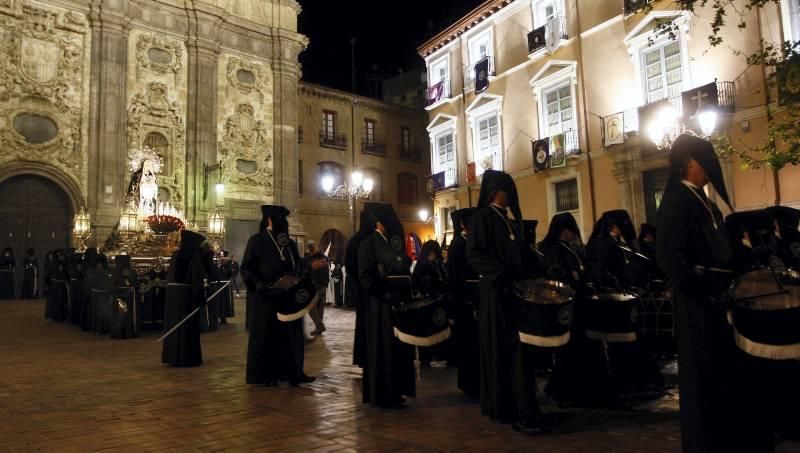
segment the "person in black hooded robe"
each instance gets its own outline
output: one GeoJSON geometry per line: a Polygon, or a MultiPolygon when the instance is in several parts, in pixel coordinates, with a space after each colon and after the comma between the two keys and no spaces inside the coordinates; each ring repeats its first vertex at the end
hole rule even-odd
{"type": "Polygon", "coordinates": [[[356,316],[354,333],[353,364],[362,368],[366,365],[367,356],[366,329],[367,296],[358,278],[358,253],[360,242],[373,233],[375,227],[369,220],[369,216],[364,215],[363,210],[360,216],[360,229],[347,243],[345,250],[345,296],[346,300],[345,305],[356,307],[356,316]]]}
{"type": "Polygon", "coordinates": [[[522,217],[516,188],[511,176],[500,171],[488,170],[483,175],[477,213],[470,220],[466,254],[472,269],[481,275],[479,316],[481,349],[481,408],[483,414],[502,422],[511,422],[513,429],[531,435],[542,434],[545,430],[536,396],[536,383],[534,370],[521,344],[515,315],[518,302],[508,289],[514,281],[532,278],[536,260],[534,253],[525,239],[521,221],[522,217]]]}
{"type": "Polygon", "coordinates": [[[443,293],[447,275],[440,246],[435,240],[429,240],[424,243],[419,258],[412,274],[412,286],[414,290],[425,296],[437,296],[443,293]]]}
{"type": "Polygon", "coordinates": [[[48,293],[48,300],[46,304],[46,317],[58,322],[62,322],[66,321],[69,315],[69,302],[68,291],[69,279],[68,258],[64,250],[58,250],[55,255],[56,257],[54,265],[51,272],[48,293]]]}
{"type": "MultiPolygon", "coordinates": [[[[182,229],[179,249],[173,254],[168,271],[168,283],[166,297],[164,327],[166,331],[173,327],[195,309],[205,304],[204,293],[206,277],[206,271],[204,265],[203,251],[204,235],[182,229]]],[[[198,318],[196,314],[163,341],[162,362],[177,367],[189,367],[202,365],[202,354],[198,318]]]]}
{"type": "Polygon", "coordinates": [[[640,282],[639,287],[646,288],[653,290],[660,290],[658,282],[663,282],[665,277],[658,264],[656,247],[657,233],[657,229],[655,225],[645,223],[641,225],[637,244],[639,248],[639,252],[650,261],[639,260],[641,268],[640,282]]]}
{"type": "Polygon", "coordinates": [[[796,271],[800,271],[800,230],[798,230],[800,223],[800,210],[781,206],[767,208],[773,215],[775,226],[775,245],[776,255],[782,262],[787,269],[791,269],[796,271]]]}
{"type": "Polygon", "coordinates": [[[36,299],[39,295],[39,265],[34,249],[29,248],[26,253],[23,259],[23,274],[22,293],[21,295],[22,299],[36,299]]]}
{"type": "Polygon", "coordinates": [[[722,299],[729,282],[725,274],[714,272],[713,268],[726,268],[730,263],[732,254],[721,212],[703,189],[709,182],[721,199],[730,206],[721,168],[712,143],[697,137],[685,134],[676,139],[670,152],[670,175],[658,214],[657,257],[662,269],[672,282],[678,346],[681,430],[683,450],[693,452],[759,451],[771,449],[772,435],[765,436],[758,424],[759,414],[748,414],[749,389],[737,389],[737,351],[722,299]]]}
{"type": "Polygon", "coordinates": [[[288,209],[282,206],[264,205],[262,209],[262,220],[258,232],[249,239],[240,268],[243,279],[248,289],[248,294],[253,294],[248,343],[246,379],[247,384],[275,386],[281,378],[288,378],[291,385],[313,382],[314,378],[306,375],[303,370],[304,350],[303,318],[290,322],[282,322],[277,319],[277,312],[281,295],[270,294],[269,288],[284,275],[297,273],[300,263],[299,251],[288,235],[288,209]]]}
{"type": "Polygon", "coordinates": [[[635,250],[636,232],[626,210],[612,210],[604,213],[596,223],[587,246],[587,256],[594,283],[600,291],[607,291],[616,292],[628,290],[637,286],[640,282],[639,267],[641,263],[634,254],[623,249],[635,250]]]}
{"type": "Polygon", "coordinates": [[[10,247],[6,247],[0,257],[0,299],[12,300],[15,299],[15,276],[16,262],[14,256],[13,251],[10,247]]]}
{"type": "Polygon", "coordinates": [[[456,361],[458,368],[457,384],[459,389],[469,396],[476,397],[480,396],[480,349],[479,328],[477,319],[478,293],[477,283],[478,277],[469,264],[466,257],[466,244],[469,233],[468,225],[471,217],[476,212],[476,208],[464,208],[451,212],[451,217],[454,229],[454,235],[448,248],[447,271],[449,290],[453,301],[451,305],[454,312],[454,321],[453,332],[456,361]]]}
{"type": "Polygon", "coordinates": [[[409,276],[410,259],[405,254],[403,228],[390,204],[366,203],[362,215],[367,217],[375,230],[360,242],[358,257],[358,276],[362,287],[367,294],[366,309],[366,342],[367,352],[366,363],[363,367],[362,390],[363,402],[386,408],[401,407],[405,401],[404,396],[415,397],[416,391],[412,347],[399,341],[395,336],[392,320],[392,298],[399,296],[387,281],[387,276],[409,276]]]}
{"type": "Polygon", "coordinates": [[[84,286],[86,277],[84,261],[84,254],[74,251],[70,257],[70,263],[68,267],[69,276],[70,322],[77,325],[82,325],[84,312],[84,286]]]}

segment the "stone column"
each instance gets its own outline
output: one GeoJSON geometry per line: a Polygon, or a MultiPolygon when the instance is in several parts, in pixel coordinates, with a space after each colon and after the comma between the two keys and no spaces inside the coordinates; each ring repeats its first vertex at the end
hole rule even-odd
{"type": "Polygon", "coordinates": [[[106,7],[100,11],[100,0],[92,1],[90,17],[92,37],[90,85],[89,144],[88,205],[95,231],[93,242],[102,245],[119,219],[120,210],[124,202],[127,180],[126,175],[127,163],[126,124],[127,114],[126,83],[127,77],[129,20],[124,9],[117,11],[106,7]]]}
{"type": "MultiPolygon", "coordinates": [[[[214,165],[217,161],[217,67],[219,56],[219,44],[215,37],[193,35],[187,40],[188,66],[186,121],[186,191],[185,196],[187,219],[203,226],[207,223],[208,211],[214,207],[214,194],[212,189],[204,186],[204,164],[214,165]],[[205,189],[207,194],[204,200],[205,189]]],[[[190,20],[200,22],[197,26],[190,24],[189,30],[217,30],[215,22],[219,20],[217,16],[198,14],[190,20]]]]}
{"type": "MultiPolygon", "coordinates": [[[[272,61],[274,102],[273,107],[273,122],[274,200],[276,204],[280,204],[291,210],[290,231],[293,236],[305,236],[304,229],[298,218],[298,164],[299,154],[297,138],[298,81],[300,77],[300,69],[298,61],[299,52],[305,47],[305,40],[301,35],[285,32],[289,36],[284,36],[282,31],[281,36],[274,38],[274,57],[272,61]]],[[[297,245],[303,248],[303,243],[297,245]]]]}

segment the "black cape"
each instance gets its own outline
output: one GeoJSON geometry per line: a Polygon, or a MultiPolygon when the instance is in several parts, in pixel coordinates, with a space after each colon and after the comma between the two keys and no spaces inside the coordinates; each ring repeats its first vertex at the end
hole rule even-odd
{"type": "Polygon", "coordinates": [[[363,366],[362,390],[363,402],[381,406],[396,404],[402,396],[416,396],[416,391],[412,347],[397,340],[394,335],[392,319],[392,311],[382,275],[408,275],[408,259],[397,261],[398,256],[384,237],[376,231],[360,243],[358,257],[358,275],[361,285],[367,293],[366,308],[366,330],[365,334],[366,348],[366,362],[363,366]]]}
{"type": "Polygon", "coordinates": [[[40,278],[38,261],[35,256],[26,255],[24,259],[23,279],[22,288],[22,293],[21,295],[22,299],[36,299],[39,294],[39,285],[38,285],[40,278]]]}
{"type": "Polygon", "coordinates": [[[15,299],[15,271],[16,263],[13,256],[0,256],[0,299],[15,299]]]}
{"type": "Polygon", "coordinates": [[[491,205],[480,209],[472,218],[469,224],[466,253],[470,266],[481,276],[479,317],[481,350],[481,405],[482,413],[494,419],[505,422],[534,419],[540,414],[535,393],[536,384],[534,371],[521,345],[516,320],[516,302],[506,289],[512,282],[530,277],[528,264],[537,261],[518,227],[513,230],[514,238],[510,235],[507,224],[491,205]]]}
{"type": "Polygon", "coordinates": [[[452,239],[448,249],[447,272],[450,294],[453,300],[451,305],[454,315],[454,339],[456,360],[458,367],[458,388],[470,396],[480,396],[480,351],[479,328],[477,318],[478,296],[478,288],[476,284],[467,283],[468,280],[477,280],[477,276],[467,262],[466,253],[466,238],[460,234],[452,239]]]}
{"type": "MultiPolygon", "coordinates": [[[[166,331],[174,326],[195,309],[204,304],[204,281],[206,274],[201,254],[197,253],[188,260],[188,267],[180,265],[178,254],[173,255],[168,273],[168,283],[166,294],[164,327],[166,331]]],[[[164,340],[162,352],[162,362],[177,367],[183,367],[198,366],[202,364],[202,356],[198,316],[196,315],[183,324],[178,330],[164,340]]]]}
{"type": "Polygon", "coordinates": [[[684,451],[760,451],[748,447],[748,443],[761,437],[754,432],[754,423],[746,427],[748,389],[737,390],[737,351],[731,329],[726,317],[726,307],[719,301],[728,284],[721,276],[711,273],[700,276],[693,272],[694,266],[725,267],[729,265],[732,255],[721,213],[717,207],[707,199],[702,190],[696,190],[677,182],[668,186],[659,210],[658,221],[657,255],[661,268],[672,281],[677,331],[682,442],[684,451]],[[698,196],[711,206],[714,219],[700,200],[698,196]]]}

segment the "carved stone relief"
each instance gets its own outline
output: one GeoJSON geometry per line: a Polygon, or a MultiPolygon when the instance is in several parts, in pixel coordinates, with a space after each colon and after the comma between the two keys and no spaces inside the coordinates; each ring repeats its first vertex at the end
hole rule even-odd
{"type": "Polygon", "coordinates": [[[183,203],[183,190],[185,175],[184,122],[181,114],[182,108],[179,102],[170,98],[170,93],[165,83],[151,82],[146,85],[145,91],[135,94],[132,98],[128,109],[127,132],[127,141],[129,152],[145,145],[146,138],[152,133],[156,133],[166,138],[169,148],[169,152],[163,152],[166,166],[172,169],[171,174],[163,174],[158,176],[159,185],[165,187],[171,195],[171,202],[177,206],[182,207],[183,203]]]}
{"type": "Polygon", "coordinates": [[[255,94],[258,98],[262,105],[264,101],[264,93],[266,82],[266,70],[262,64],[253,62],[249,62],[237,57],[231,57],[228,62],[227,67],[227,75],[228,89],[236,89],[244,95],[255,94]]]}
{"type": "Polygon", "coordinates": [[[19,161],[37,162],[56,167],[75,180],[85,193],[86,165],[86,145],[81,126],[87,112],[88,96],[86,92],[89,38],[86,18],[81,14],[17,0],[0,0],[0,150],[0,163],[19,161]]]}
{"type": "Polygon", "coordinates": [[[179,84],[179,79],[183,65],[183,43],[166,38],[161,38],[151,35],[143,34],[138,37],[136,45],[137,73],[137,78],[144,78],[146,71],[151,71],[159,75],[172,74],[175,78],[175,83],[179,84]]]}
{"type": "Polygon", "coordinates": [[[254,107],[249,104],[240,104],[235,108],[235,112],[225,121],[223,138],[219,145],[218,153],[223,163],[225,183],[243,187],[256,185],[266,189],[268,195],[272,195],[273,175],[271,164],[272,160],[268,130],[263,121],[256,120],[254,116],[254,107]]]}

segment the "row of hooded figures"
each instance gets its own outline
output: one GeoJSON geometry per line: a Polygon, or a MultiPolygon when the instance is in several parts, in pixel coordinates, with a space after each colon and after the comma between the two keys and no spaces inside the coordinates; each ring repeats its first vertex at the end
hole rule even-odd
{"type": "MultiPolygon", "coordinates": [[[[172,313],[167,309],[166,296],[169,273],[160,262],[145,275],[137,274],[129,255],[119,255],[111,259],[93,247],[82,253],[74,249],[60,249],[47,253],[41,276],[38,262],[33,249],[28,250],[25,257],[22,291],[22,299],[35,299],[40,297],[45,299],[45,319],[77,325],[83,330],[100,335],[108,335],[114,338],[131,338],[137,336],[141,330],[162,328],[165,320],[172,313]]],[[[201,331],[214,331],[234,314],[233,293],[229,290],[219,292],[215,297],[217,303],[208,305],[196,321],[201,331]]],[[[210,248],[206,248],[204,254],[205,278],[212,277],[205,284],[205,291],[210,293],[223,286],[229,289],[235,268],[234,263],[220,256],[218,260],[210,248]]],[[[14,267],[13,252],[9,248],[0,263],[6,274],[0,273],[0,290],[10,299],[14,298],[14,267]]]]}
{"type": "MultiPolygon", "coordinates": [[[[531,436],[549,431],[553,418],[542,414],[537,400],[536,365],[547,350],[552,371],[544,390],[560,407],[618,404],[620,396],[632,390],[664,388],[658,363],[644,350],[636,331],[637,306],[643,293],[666,292],[672,300],[678,361],[682,442],[685,451],[772,451],[776,435],[798,439],[800,432],[800,323],[800,211],[782,207],[724,216],[704,190],[709,185],[721,200],[731,207],[713,144],[686,133],[675,141],[670,151],[670,177],[659,209],[657,225],[643,227],[638,239],[626,211],[608,211],[599,219],[585,248],[575,219],[569,213],[554,216],[544,239],[536,245],[535,228],[523,221],[516,187],[510,175],[489,169],[483,174],[478,207],[454,212],[453,223],[458,231],[448,248],[446,265],[438,261],[436,247],[427,247],[414,267],[405,252],[403,227],[390,204],[364,203],[360,231],[346,243],[345,267],[352,282],[348,296],[357,305],[353,362],[362,368],[363,402],[386,408],[402,407],[416,392],[419,347],[434,349],[451,337],[461,390],[480,399],[481,414],[531,436]]],[[[283,380],[297,386],[315,381],[304,372],[302,318],[319,300],[310,274],[328,265],[323,256],[302,267],[296,244],[289,238],[287,208],[263,205],[260,229],[249,239],[240,272],[247,287],[247,323],[249,330],[246,383],[273,387],[283,380]]],[[[183,230],[180,247],[172,257],[166,278],[164,362],[178,367],[201,364],[198,320],[186,316],[207,305],[210,265],[203,235],[183,230]]]]}

